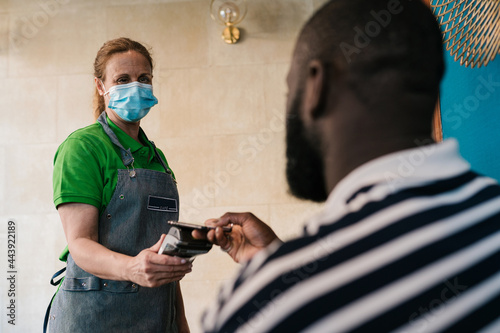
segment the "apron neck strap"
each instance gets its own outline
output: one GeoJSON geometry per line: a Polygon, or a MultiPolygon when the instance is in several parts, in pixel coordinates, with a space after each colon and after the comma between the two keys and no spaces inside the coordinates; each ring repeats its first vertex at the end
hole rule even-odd
{"type": "MultiPolygon", "coordinates": [[[[127,167],[133,164],[134,160],[133,156],[130,149],[125,149],[118,139],[116,135],[112,130],[109,125],[107,120],[107,116],[105,111],[103,111],[97,120],[102,126],[105,132],[108,136],[113,144],[114,144],[120,149],[121,155],[122,160],[125,166],[127,167]]],[[[154,149],[155,156],[167,173],[170,174],[172,173],[170,169],[163,160],[159,154],[155,145],[153,141],[151,141],[145,136],[146,140],[148,140],[152,145],[154,149]]]]}
{"type": "Polygon", "coordinates": [[[165,162],[163,160],[158,152],[158,151],[154,143],[154,142],[149,140],[149,141],[152,145],[153,146],[155,155],[157,159],[161,164],[165,170],[168,174],[172,174],[172,172],[165,162]]]}
{"type": "Polygon", "coordinates": [[[115,133],[113,132],[108,123],[106,113],[107,112],[103,111],[97,120],[102,126],[105,132],[108,136],[113,144],[114,144],[120,149],[122,161],[126,167],[131,166],[134,161],[130,148],[129,149],[125,149],[119,141],[115,133]]]}

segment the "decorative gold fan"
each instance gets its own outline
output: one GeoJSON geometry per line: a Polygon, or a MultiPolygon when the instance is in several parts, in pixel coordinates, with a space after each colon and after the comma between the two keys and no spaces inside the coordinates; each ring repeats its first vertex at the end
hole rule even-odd
{"type": "Polygon", "coordinates": [[[470,68],[485,66],[500,52],[500,0],[431,0],[431,7],[438,20],[442,30],[444,43],[446,48],[454,58],[455,61],[460,61],[460,64],[470,68]]]}

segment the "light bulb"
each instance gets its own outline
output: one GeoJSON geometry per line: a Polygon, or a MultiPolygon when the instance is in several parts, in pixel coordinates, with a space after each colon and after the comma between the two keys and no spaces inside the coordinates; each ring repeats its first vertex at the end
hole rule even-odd
{"type": "Polygon", "coordinates": [[[232,24],[237,21],[240,15],[239,9],[234,3],[226,2],[225,1],[219,8],[218,12],[219,16],[224,23],[227,24],[232,24]]]}
{"type": "Polygon", "coordinates": [[[240,39],[240,31],[235,25],[241,22],[246,15],[247,9],[247,5],[246,0],[210,0],[210,14],[213,20],[221,24],[225,25],[225,29],[223,30],[222,37],[225,42],[229,44],[234,44],[240,39]]]}

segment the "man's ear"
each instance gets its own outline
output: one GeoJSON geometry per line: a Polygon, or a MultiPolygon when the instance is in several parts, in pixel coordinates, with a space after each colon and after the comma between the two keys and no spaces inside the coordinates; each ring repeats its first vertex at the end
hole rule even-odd
{"type": "Polygon", "coordinates": [[[321,116],[324,111],[324,104],[327,90],[326,83],[325,65],[318,60],[312,60],[308,64],[304,95],[304,108],[310,117],[315,118],[321,116]]]}

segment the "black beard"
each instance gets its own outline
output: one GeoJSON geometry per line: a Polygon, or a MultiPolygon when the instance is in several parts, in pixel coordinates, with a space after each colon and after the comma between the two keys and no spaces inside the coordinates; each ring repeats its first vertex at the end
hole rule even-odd
{"type": "Polygon", "coordinates": [[[292,103],[286,122],[286,155],[287,159],[286,174],[291,193],[298,198],[318,202],[322,202],[326,200],[328,195],[325,188],[324,169],[322,159],[319,150],[318,144],[313,145],[307,137],[305,129],[299,115],[299,108],[301,104],[301,94],[299,93],[292,103]]]}

